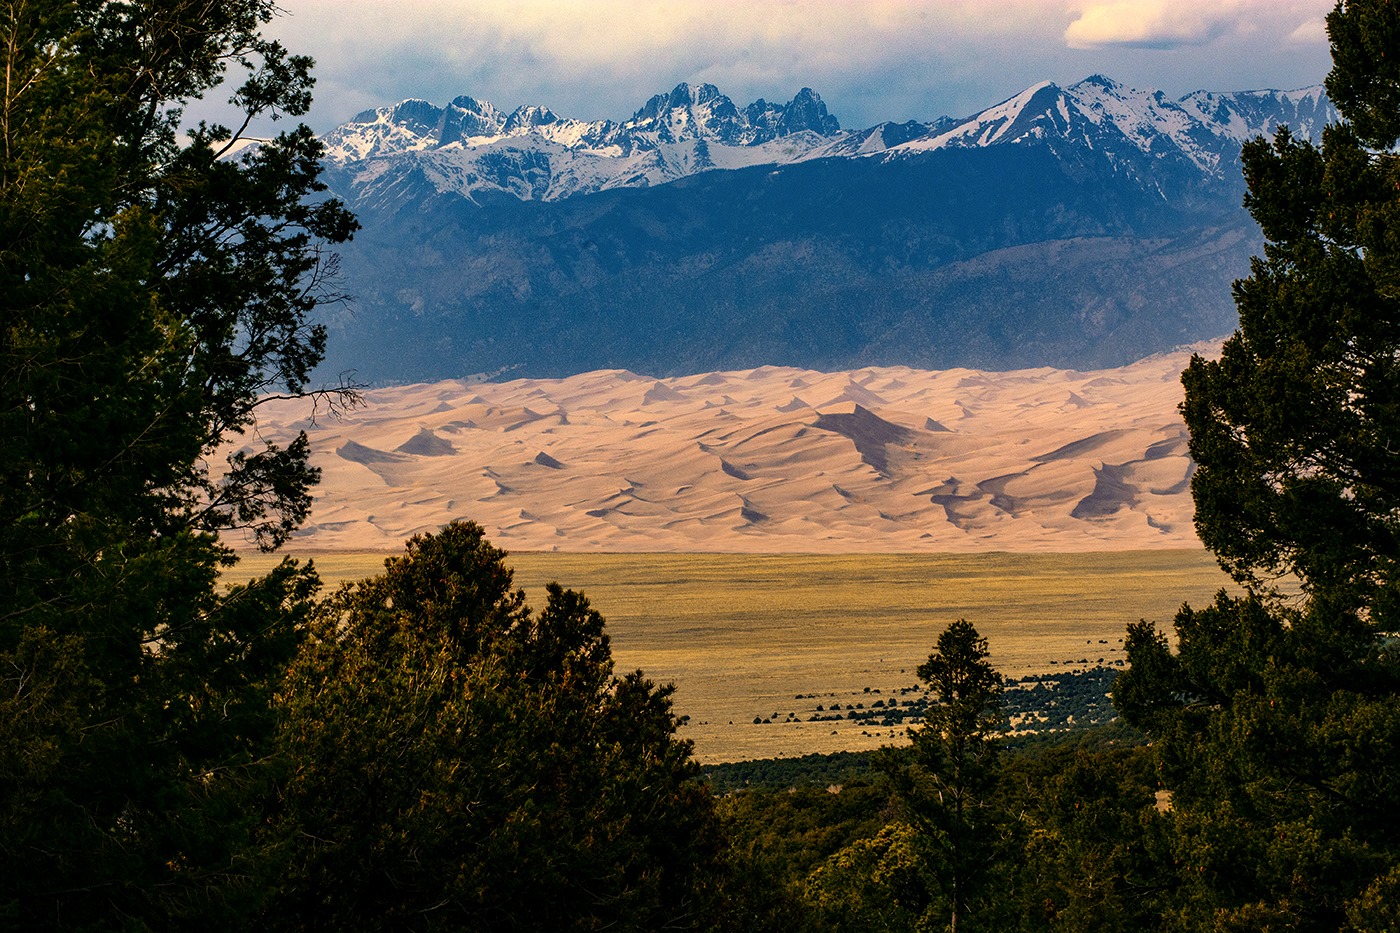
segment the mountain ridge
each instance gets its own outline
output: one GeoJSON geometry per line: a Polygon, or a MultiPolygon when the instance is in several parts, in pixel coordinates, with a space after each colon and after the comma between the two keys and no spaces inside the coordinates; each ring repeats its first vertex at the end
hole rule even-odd
{"type": "Polygon", "coordinates": [[[360,216],[364,230],[343,250],[343,286],[357,302],[329,310],[330,354],[322,372],[352,371],[378,384],[426,381],[490,372],[541,377],[626,368],[662,376],[773,364],[827,370],[886,364],[925,368],[1109,367],[1231,331],[1236,323],[1230,288],[1263,244],[1241,203],[1245,187],[1236,166],[1243,140],[1286,123],[1312,139],[1337,115],[1318,86],[1289,91],[1196,92],[1176,98],[1092,76],[1065,88],[1045,81],[967,117],[843,130],[815,91],[801,89],[788,103],[738,105],[712,85],[683,84],[648,99],[625,121],[577,121],[535,104],[507,112],[465,95],[445,107],[413,100],[371,111],[327,134],[326,183],[360,216]]]}
{"type": "MultiPolygon", "coordinates": [[[[1185,158],[1204,172],[1218,173],[1245,138],[1268,133],[1285,121],[1306,136],[1318,136],[1322,124],[1336,116],[1319,85],[1290,91],[1192,92],[1173,101],[1160,91],[1138,91],[1099,74],[1064,88],[1046,80],[964,119],[942,117],[929,122],[883,123],[861,130],[843,130],[818,93],[805,86],[785,105],[759,99],[741,108],[712,84],[679,83],[671,92],[653,95],[626,120],[583,121],[558,116],[545,105],[521,105],[508,114],[483,101],[461,95],[442,108],[418,98],[362,112],[324,136],[329,164],[337,167],[414,153],[441,174],[438,191],[454,190],[470,199],[476,190],[502,190],[517,197],[555,200],[617,187],[641,187],[675,180],[699,171],[840,157],[905,157],[937,149],[1023,143],[1028,137],[1079,142],[1120,152],[1126,146],[1154,158],[1185,158]],[[474,164],[503,165],[503,154],[523,150],[540,152],[548,163],[549,184],[492,184],[500,177],[489,171],[470,171],[474,164]],[[716,161],[714,146],[731,151],[716,161]]],[[[384,175],[383,165],[337,179],[342,186],[370,186],[384,175]]]]}

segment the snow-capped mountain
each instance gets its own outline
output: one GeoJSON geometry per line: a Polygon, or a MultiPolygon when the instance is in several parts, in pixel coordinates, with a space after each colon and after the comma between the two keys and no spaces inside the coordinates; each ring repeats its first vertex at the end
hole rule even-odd
{"type": "Polygon", "coordinates": [[[1225,94],[1197,91],[1173,101],[1162,92],[1131,89],[1099,74],[1064,89],[1046,81],[951,127],[892,147],[895,153],[906,154],[953,146],[977,147],[1043,142],[1064,156],[1073,147],[1101,151],[1126,168],[1145,159],[1160,163],[1179,162],[1216,175],[1232,164],[1242,142],[1257,135],[1271,135],[1282,124],[1289,124],[1297,135],[1319,137],[1325,124],[1338,118],[1320,85],[1295,91],[1250,91],[1225,94]]]}
{"type": "Polygon", "coordinates": [[[1063,158],[1074,158],[1076,150],[1101,152],[1123,170],[1145,177],[1175,163],[1217,177],[1232,166],[1243,141],[1287,123],[1301,135],[1315,136],[1336,115],[1319,86],[1290,92],[1254,91],[1223,94],[1199,91],[1173,101],[1159,91],[1135,91],[1098,74],[1065,89],[1046,81],[965,119],[944,118],[928,123],[883,124],[861,131],[842,131],[817,93],[805,87],[786,105],[759,100],[741,108],[712,85],[679,84],[668,94],[656,94],[624,122],[565,119],[544,106],[520,106],[507,115],[489,103],[462,95],[442,108],[420,99],[363,112],[324,137],[338,187],[364,200],[398,199],[407,176],[421,179],[439,193],[452,192],[472,199],[480,191],[501,191],[522,199],[553,200],[620,187],[649,187],[708,170],[784,164],[829,157],[903,158],[939,149],[1044,144],[1063,158]]]}
{"type": "Polygon", "coordinates": [[[805,88],[786,103],[736,104],[713,86],[684,84],[649,99],[624,121],[578,121],[537,105],[506,111],[465,95],[442,107],[419,99],[365,112],[327,135],[326,182],[359,216],[364,228],[343,251],[344,286],[356,303],[332,311],[329,370],[352,369],[378,382],[440,379],[487,371],[546,377],[617,367],[661,375],[777,364],[820,369],[899,364],[928,368],[1107,367],[1229,332],[1236,322],[1230,288],[1262,246],[1257,228],[1244,212],[1238,159],[1243,142],[1287,123],[1296,136],[1316,138],[1337,115],[1319,87],[1290,91],[1196,92],[1177,99],[1094,76],[1069,86],[1041,83],[971,116],[843,130],[817,94],[805,88]]]}
{"type": "Polygon", "coordinates": [[[712,85],[681,84],[667,94],[654,95],[625,122],[563,119],[544,106],[522,106],[508,114],[472,97],[458,97],[443,108],[418,99],[364,112],[324,137],[329,162],[347,173],[342,182],[372,200],[377,192],[393,193],[407,174],[419,174],[438,191],[451,191],[471,197],[478,191],[503,191],[523,199],[553,200],[618,187],[647,187],[705,170],[794,161],[841,132],[818,94],[805,87],[785,106],[758,100],[741,109],[712,85]]]}

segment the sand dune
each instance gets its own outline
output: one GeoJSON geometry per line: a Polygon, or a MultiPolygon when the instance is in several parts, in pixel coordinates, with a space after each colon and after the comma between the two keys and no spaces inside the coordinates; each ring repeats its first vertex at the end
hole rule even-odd
{"type": "Polygon", "coordinates": [[[306,404],[270,402],[260,412],[260,433],[283,441],[306,429],[323,476],[309,523],[298,533],[301,550],[396,549],[407,536],[461,517],[479,521],[498,545],[514,550],[817,552],[1016,550],[1049,551],[1194,546],[1185,430],[1175,409],[1182,398],[1178,375],[1190,356],[1182,351],[1111,371],[926,372],[899,367],[825,373],[780,367],[662,379],[621,371],[592,372],[565,379],[482,383],[449,382],[374,390],[345,419],[308,422],[306,404]]]}

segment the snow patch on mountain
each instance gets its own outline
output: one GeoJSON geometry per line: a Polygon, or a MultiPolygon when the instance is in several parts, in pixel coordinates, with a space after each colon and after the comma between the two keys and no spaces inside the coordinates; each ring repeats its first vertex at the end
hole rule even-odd
{"type": "Polygon", "coordinates": [[[440,192],[502,191],[523,199],[551,200],[617,187],[647,187],[703,171],[791,161],[812,151],[841,130],[817,93],[805,87],[787,104],[772,104],[761,99],[741,109],[714,86],[682,83],[667,94],[654,95],[625,123],[564,119],[546,107],[529,105],[504,114],[489,103],[463,96],[440,108],[426,101],[412,100],[362,113],[324,137],[329,164],[347,170],[352,188],[392,189],[404,174],[418,172],[440,192]]]}
{"type": "Polygon", "coordinates": [[[1272,134],[1282,123],[1291,125],[1296,135],[1318,139],[1324,126],[1339,118],[1320,86],[1291,91],[1194,92],[1174,101],[1161,92],[1129,88],[1099,74],[1063,89],[1050,82],[1040,83],[943,131],[912,140],[891,148],[892,157],[952,147],[982,147],[1040,141],[1050,145],[1071,144],[1102,152],[1115,162],[1146,156],[1150,160],[1183,159],[1204,174],[1218,174],[1238,156],[1239,146],[1250,137],[1272,134]]]}
{"type": "Polygon", "coordinates": [[[1096,153],[1128,171],[1142,174],[1161,161],[1179,163],[1205,175],[1219,177],[1233,164],[1243,141],[1289,123],[1296,135],[1315,139],[1338,115],[1319,86],[1292,91],[1194,92],[1174,101],[1160,91],[1130,89],[1099,74],[1066,88],[1044,81],[965,119],[942,118],[932,122],[885,123],[863,130],[842,130],[817,93],[804,87],[786,105],[759,100],[741,108],[713,85],[681,83],[669,92],[652,96],[627,121],[578,121],[537,105],[521,106],[507,114],[485,101],[462,95],[443,107],[418,99],[364,112],[324,136],[332,186],[362,203],[390,204],[424,181],[436,192],[474,199],[479,192],[500,192],[524,200],[555,200],[616,188],[651,187],[703,172],[830,158],[907,158],[946,148],[982,148],[1006,145],[1046,145],[1063,157],[1068,149],[1096,153]]]}
{"type": "Polygon", "coordinates": [[[1288,124],[1295,137],[1319,139],[1325,124],[1339,120],[1339,114],[1328,99],[1321,85],[1291,91],[1257,90],[1225,94],[1198,90],[1183,97],[1179,103],[1185,111],[1216,134],[1242,143],[1256,135],[1270,135],[1282,124],[1288,124]]]}

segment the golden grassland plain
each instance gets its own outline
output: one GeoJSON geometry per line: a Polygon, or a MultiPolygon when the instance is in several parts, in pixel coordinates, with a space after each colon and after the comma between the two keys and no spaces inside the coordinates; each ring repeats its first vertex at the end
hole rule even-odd
{"type": "MultiPolygon", "coordinates": [[[[1230,582],[1208,552],[1196,549],[1063,554],[809,555],[512,553],[507,561],[532,605],[542,604],[547,581],[585,592],[606,619],[618,672],[641,668],[654,681],[675,683],[675,712],[689,717],[680,734],[694,741],[699,761],[718,762],[872,748],[905,740],[905,731],[843,722],[807,722],[819,707],[873,702],[918,682],[915,673],[945,625],[964,617],[988,640],[992,661],[1009,677],[1079,668],[1122,660],[1125,625],[1145,617],[1166,630],[1183,601],[1202,606],[1230,582]]],[[[386,554],[310,554],[328,587],[379,573],[386,554]]],[[[232,580],[261,573],[281,557],[252,554],[227,575],[232,580]]]]}

